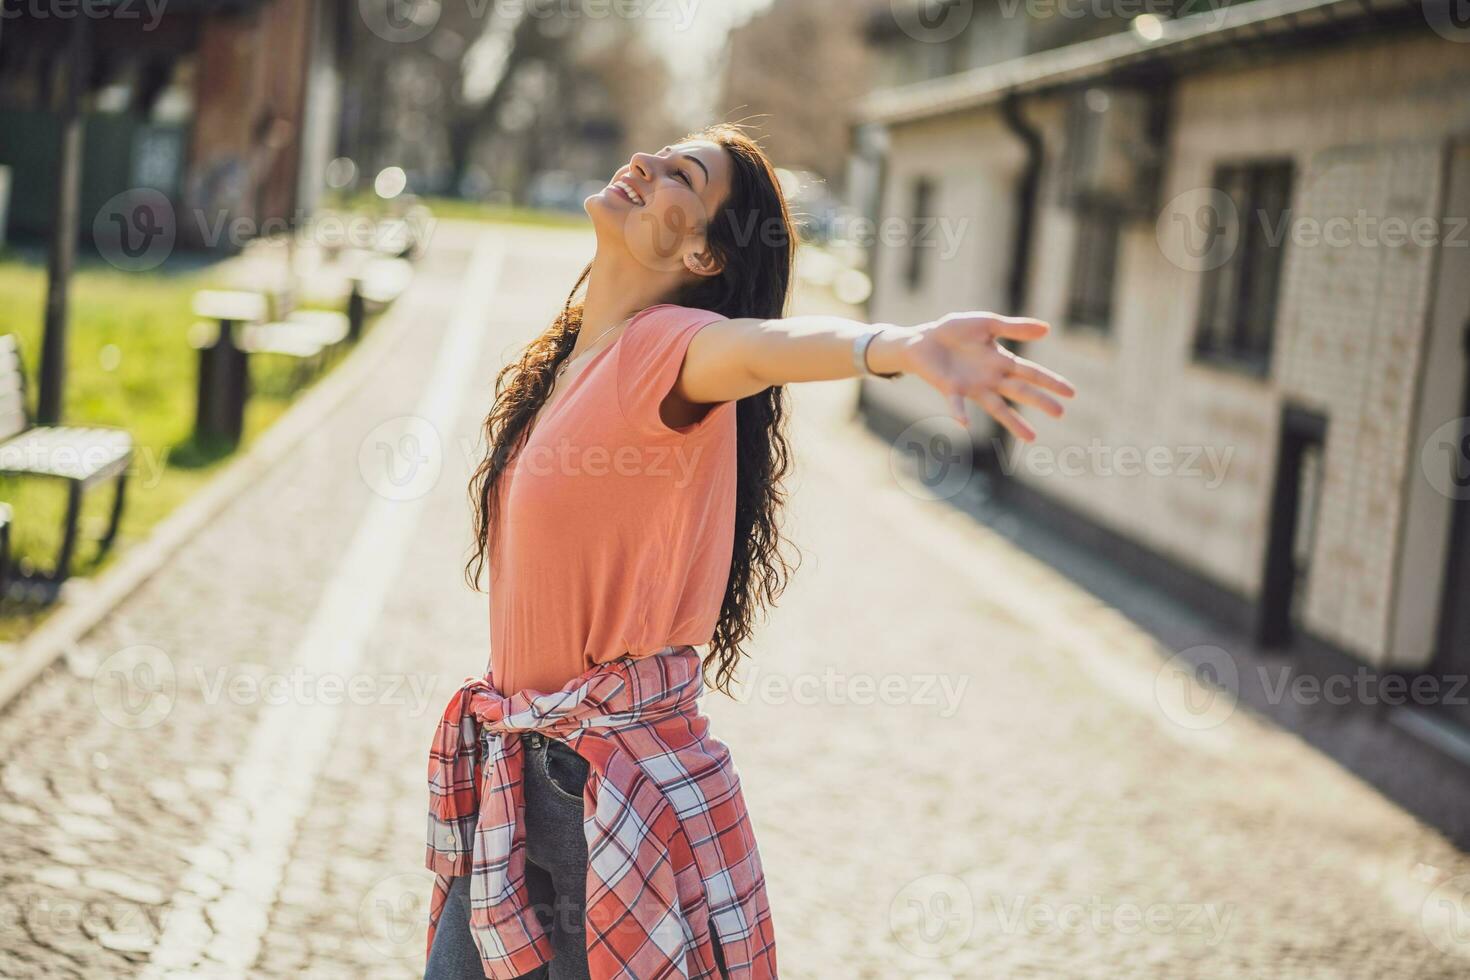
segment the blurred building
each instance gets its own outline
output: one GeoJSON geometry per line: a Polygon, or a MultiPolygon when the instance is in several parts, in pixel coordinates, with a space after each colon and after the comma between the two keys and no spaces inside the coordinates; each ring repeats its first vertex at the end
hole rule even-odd
{"type": "MultiPolygon", "coordinates": [[[[163,4],[96,4],[97,15],[88,18],[81,110],[85,129],[81,182],[80,235],[90,238],[94,218],[115,195],[144,187],[162,192],[171,204],[182,244],[238,247],[241,228],[249,236],[269,222],[284,226],[315,208],[326,165],[335,151],[343,19],[356,8],[340,0],[170,0],[163,4]]],[[[52,220],[60,125],[56,92],[79,16],[58,16],[43,5],[27,5],[6,20],[0,38],[0,165],[11,167],[10,238],[44,238],[52,220]]]]}
{"type": "MultiPolygon", "coordinates": [[[[1314,644],[1391,670],[1470,671],[1470,436],[1466,436],[1470,242],[1470,26],[1453,21],[1448,6],[1357,0],[1257,0],[1228,7],[1047,24],[1021,4],[898,3],[874,38],[887,52],[884,86],[861,103],[858,162],[874,175],[873,212],[912,231],[875,246],[873,319],[910,324],[961,308],[1024,312],[1051,321],[1054,334],[1026,352],[1076,381],[1082,393],[1061,422],[1044,421],[1037,445],[1019,453],[976,416],[971,435],[994,455],[1012,497],[1070,535],[1106,548],[1111,559],[1253,633],[1262,644],[1314,644]],[[944,17],[969,7],[966,25],[944,17]]],[[[864,384],[864,409],[887,426],[945,416],[939,398],[914,379],[864,384]]]]}

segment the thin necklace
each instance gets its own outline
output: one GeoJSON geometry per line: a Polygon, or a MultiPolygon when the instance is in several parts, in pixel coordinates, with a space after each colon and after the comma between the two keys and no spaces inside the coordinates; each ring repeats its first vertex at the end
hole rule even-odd
{"type": "Polygon", "coordinates": [[[604,337],[613,330],[627,322],[626,320],[615,324],[604,330],[593,339],[582,353],[564,360],[556,369],[554,373],[554,383],[572,362],[584,356],[604,337]]]}
{"type": "Polygon", "coordinates": [[[549,403],[564,370],[574,361],[581,358],[599,341],[614,329],[628,322],[631,317],[612,326],[598,334],[583,353],[567,359],[554,369],[552,381],[547,393],[546,400],[538,409],[531,420],[528,430],[528,437],[534,433],[539,425],[541,418],[546,412],[549,403]]]}

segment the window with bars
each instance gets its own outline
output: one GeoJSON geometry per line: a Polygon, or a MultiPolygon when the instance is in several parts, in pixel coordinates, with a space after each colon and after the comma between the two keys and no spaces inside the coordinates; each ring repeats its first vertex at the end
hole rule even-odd
{"type": "Polygon", "coordinates": [[[933,214],[934,181],[926,176],[914,180],[912,187],[912,201],[911,222],[908,231],[908,262],[906,272],[907,287],[912,291],[919,289],[923,279],[925,258],[929,243],[922,240],[927,233],[933,214]]]}
{"type": "Polygon", "coordinates": [[[1233,241],[1234,247],[1223,263],[1208,271],[1204,280],[1195,349],[1197,357],[1264,376],[1269,369],[1280,276],[1287,237],[1293,169],[1290,161],[1270,161],[1220,166],[1215,171],[1213,186],[1230,198],[1235,213],[1215,214],[1205,232],[1207,240],[1204,255],[1233,241]]]}
{"type": "Polygon", "coordinates": [[[1107,332],[1111,325],[1116,260],[1123,217],[1121,210],[1102,202],[1078,203],[1074,210],[1075,234],[1067,310],[1068,324],[1107,332]]]}

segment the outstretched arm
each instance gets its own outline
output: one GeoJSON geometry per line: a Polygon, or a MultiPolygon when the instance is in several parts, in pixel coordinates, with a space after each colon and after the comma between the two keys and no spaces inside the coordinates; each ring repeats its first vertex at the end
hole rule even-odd
{"type": "Polygon", "coordinates": [[[1004,348],[998,340],[1031,341],[1044,336],[1051,328],[1042,321],[978,312],[954,313],[916,327],[865,323],[835,316],[815,315],[766,320],[750,318],[720,320],[697,331],[690,343],[677,381],[669,397],[695,405],[743,398],[775,385],[853,377],[860,373],[852,358],[853,340],[871,329],[882,328],[867,348],[867,365],[878,374],[898,372],[916,375],[944,395],[954,417],[964,423],[964,400],[972,400],[1021,440],[1032,441],[1036,433],[1011,404],[1032,406],[1058,418],[1064,410],[1059,398],[1072,398],[1075,388],[1061,376],[1004,348]]]}

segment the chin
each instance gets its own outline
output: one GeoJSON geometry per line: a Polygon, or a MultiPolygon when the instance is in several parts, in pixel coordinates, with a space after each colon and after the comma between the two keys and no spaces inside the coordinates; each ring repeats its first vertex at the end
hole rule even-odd
{"type": "Polygon", "coordinates": [[[591,222],[598,239],[616,240],[621,241],[625,233],[625,212],[614,202],[607,200],[604,192],[590,196],[584,200],[583,207],[591,222]]]}
{"type": "Polygon", "coordinates": [[[599,217],[610,218],[621,221],[620,213],[626,210],[626,205],[620,199],[612,197],[612,193],[608,188],[587,197],[583,203],[584,211],[591,217],[595,219],[599,217]]]}

